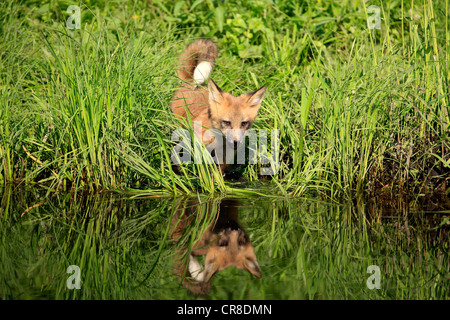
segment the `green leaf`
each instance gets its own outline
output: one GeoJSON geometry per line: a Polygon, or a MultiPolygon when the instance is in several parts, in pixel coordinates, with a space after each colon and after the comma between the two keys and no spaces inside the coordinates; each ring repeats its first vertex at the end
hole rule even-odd
{"type": "Polygon", "coordinates": [[[223,7],[218,6],[215,10],[215,16],[217,25],[220,32],[224,31],[223,30],[224,20],[224,14],[225,12],[223,8],[223,7]]]}
{"type": "Polygon", "coordinates": [[[190,11],[194,10],[194,8],[203,2],[205,1],[203,0],[199,0],[195,1],[192,5],[190,9],[190,11]]]}
{"type": "Polygon", "coordinates": [[[185,4],[185,1],[179,1],[175,3],[174,8],[174,16],[179,16],[181,9],[185,4]]]}
{"type": "Polygon", "coordinates": [[[239,49],[239,57],[243,59],[254,58],[261,58],[262,56],[262,47],[260,46],[246,46],[245,48],[239,49]]]}

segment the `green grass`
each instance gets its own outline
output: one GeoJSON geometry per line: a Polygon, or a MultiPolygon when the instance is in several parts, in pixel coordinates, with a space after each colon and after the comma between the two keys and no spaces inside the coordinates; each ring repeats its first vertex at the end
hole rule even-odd
{"type": "Polygon", "coordinates": [[[209,1],[91,1],[79,2],[48,0],[44,1],[4,1],[0,3],[0,184],[3,199],[0,208],[0,299],[193,299],[172,273],[177,250],[189,247],[210,223],[223,200],[234,196],[240,203],[240,216],[254,246],[263,274],[261,281],[231,267],[213,277],[210,299],[449,299],[448,214],[448,186],[450,175],[449,62],[450,58],[449,1],[368,1],[356,0],[334,1],[209,1]],[[178,83],[176,76],[177,58],[188,43],[200,37],[212,38],[219,45],[219,57],[212,76],[220,87],[237,95],[267,85],[268,90],[254,128],[280,130],[280,171],[272,177],[260,176],[261,163],[245,167],[240,181],[224,181],[216,167],[203,164],[182,166],[178,175],[171,169],[172,132],[191,124],[175,120],[167,106],[178,83]],[[170,225],[177,211],[189,206],[196,217],[177,244],[171,237],[170,225]],[[68,290],[66,285],[68,265],[78,265],[82,273],[82,290],[68,290]],[[380,290],[369,290],[366,285],[368,265],[379,265],[382,276],[380,290]],[[81,30],[66,28],[67,7],[73,4],[81,7],[81,30]],[[413,203],[394,203],[388,211],[375,195],[413,196],[413,203]],[[381,29],[369,30],[367,23],[369,5],[380,7],[381,29]],[[440,212],[422,212],[417,204],[438,205],[440,212]],[[201,205],[191,205],[193,199],[201,200],[201,205]],[[440,199],[430,194],[444,193],[440,199]]]}
{"type": "MultiPolygon", "coordinates": [[[[178,82],[175,76],[177,57],[189,42],[199,37],[210,37],[218,43],[221,52],[212,76],[222,88],[238,94],[268,84],[268,91],[254,128],[280,129],[280,171],[267,182],[271,194],[297,195],[317,193],[334,198],[349,198],[358,193],[405,193],[418,195],[429,192],[446,192],[450,172],[449,131],[449,77],[450,37],[447,1],[371,1],[365,4],[360,0],[336,1],[254,1],[239,5],[237,1],[218,2],[207,0],[190,3],[183,1],[165,2],[161,1],[81,2],[81,30],[70,30],[66,27],[67,7],[73,2],[51,1],[5,1],[0,6],[0,184],[43,185],[51,192],[58,190],[122,190],[136,189],[174,194],[251,192],[241,191],[222,179],[216,168],[204,165],[186,165],[179,176],[172,171],[170,159],[172,131],[181,126],[171,115],[168,104],[178,82]],[[381,8],[381,29],[368,30],[366,8],[373,4],[381,8]]],[[[265,180],[258,175],[260,164],[248,166],[242,177],[252,187],[265,180]]]]}
{"type": "MultiPolygon", "coordinates": [[[[211,291],[203,298],[210,299],[437,299],[447,300],[450,295],[448,281],[450,264],[448,252],[448,211],[427,213],[405,203],[401,203],[388,210],[375,202],[356,201],[338,205],[310,199],[262,198],[248,196],[233,198],[238,203],[240,222],[250,236],[262,273],[262,279],[256,279],[246,272],[235,268],[227,268],[213,277],[211,291]],[[365,285],[369,275],[366,269],[371,265],[380,266],[380,290],[371,290],[365,285]]],[[[226,198],[201,196],[197,198],[144,197],[135,199],[104,193],[87,197],[69,193],[43,198],[41,192],[2,190],[4,195],[0,215],[0,258],[0,299],[195,299],[193,295],[181,285],[174,272],[178,249],[182,251],[192,246],[214,219],[220,205],[226,198]],[[171,234],[171,228],[180,221],[175,213],[188,207],[194,218],[176,243],[171,234]],[[80,267],[81,285],[79,290],[67,289],[67,281],[70,276],[66,271],[71,264],[80,267]],[[196,206],[192,200],[200,201],[196,206]]]]}

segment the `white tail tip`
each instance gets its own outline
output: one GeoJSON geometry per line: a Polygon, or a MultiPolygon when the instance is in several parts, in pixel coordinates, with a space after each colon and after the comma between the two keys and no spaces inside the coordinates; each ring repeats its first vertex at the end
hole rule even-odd
{"type": "Polygon", "coordinates": [[[206,61],[201,61],[196,67],[194,71],[193,78],[196,85],[199,85],[205,82],[208,78],[210,74],[212,69],[212,65],[211,63],[206,61]]]}
{"type": "Polygon", "coordinates": [[[203,268],[196,258],[194,256],[190,255],[189,264],[188,268],[191,275],[196,281],[201,282],[204,280],[204,273],[203,268]]]}

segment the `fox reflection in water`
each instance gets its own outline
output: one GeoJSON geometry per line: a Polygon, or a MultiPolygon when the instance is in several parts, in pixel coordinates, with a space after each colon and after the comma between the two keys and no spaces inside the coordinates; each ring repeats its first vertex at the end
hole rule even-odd
{"type": "Polygon", "coordinates": [[[238,216],[238,202],[234,200],[224,200],[215,206],[210,202],[199,204],[198,201],[190,200],[185,207],[176,212],[172,221],[172,238],[176,241],[177,251],[175,261],[175,273],[180,279],[183,285],[193,293],[199,295],[208,293],[211,287],[211,277],[218,272],[230,266],[246,270],[256,277],[261,279],[261,271],[252,245],[248,236],[239,223],[238,216]],[[196,228],[192,225],[198,226],[198,217],[206,208],[206,214],[202,217],[210,221],[207,228],[196,228]],[[192,232],[196,233],[191,246],[183,245],[179,240],[183,237],[190,237],[192,232]],[[203,267],[197,258],[204,255],[205,266],[203,267]]]}

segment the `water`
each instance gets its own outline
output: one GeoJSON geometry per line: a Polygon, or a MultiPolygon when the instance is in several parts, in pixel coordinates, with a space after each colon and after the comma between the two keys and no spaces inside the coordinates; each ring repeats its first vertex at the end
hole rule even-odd
{"type": "Polygon", "coordinates": [[[450,270],[448,232],[450,228],[448,203],[438,203],[437,207],[420,209],[407,203],[397,202],[386,208],[373,201],[359,201],[337,204],[310,198],[294,199],[257,197],[235,198],[206,198],[133,197],[107,193],[97,195],[63,194],[45,197],[41,191],[3,190],[0,218],[1,237],[0,299],[298,299],[448,299],[450,295],[450,270]],[[207,271],[202,271],[207,261],[207,271]]]}

